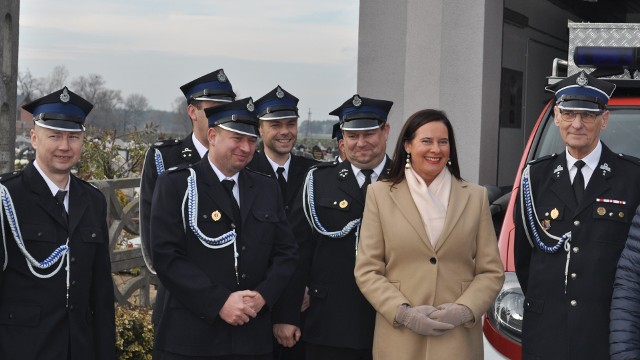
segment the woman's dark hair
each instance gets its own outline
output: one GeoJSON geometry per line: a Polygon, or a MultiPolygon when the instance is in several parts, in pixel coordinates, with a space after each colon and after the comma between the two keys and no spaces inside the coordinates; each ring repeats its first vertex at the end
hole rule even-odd
{"type": "Polygon", "coordinates": [[[405,166],[407,157],[407,153],[404,148],[405,142],[409,142],[413,140],[418,129],[425,124],[436,121],[443,123],[447,127],[450,149],[450,157],[451,165],[447,164],[448,169],[456,179],[461,180],[456,144],[453,128],[449,120],[443,111],[432,109],[425,109],[417,112],[410,116],[405,123],[398,138],[391,163],[389,173],[385,180],[395,185],[404,180],[405,176],[405,166]]]}

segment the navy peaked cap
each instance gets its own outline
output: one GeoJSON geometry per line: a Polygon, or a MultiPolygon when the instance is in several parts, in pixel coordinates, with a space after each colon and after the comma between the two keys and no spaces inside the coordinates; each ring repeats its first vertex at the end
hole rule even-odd
{"type": "Polygon", "coordinates": [[[223,102],[231,102],[235,100],[236,95],[233,90],[230,82],[222,68],[215,71],[200,77],[180,87],[181,90],[189,103],[193,100],[203,100],[223,102]]]}
{"type": "Polygon", "coordinates": [[[64,88],[33,101],[23,106],[23,109],[32,114],[35,124],[47,128],[65,131],[80,131],[84,130],[84,124],[87,116],[93,108],[92,104],[83,98],[64,87],[64,88]]]}
{"type": "Polygon", "coordinates": [[[392,101],[374,99],[370,98],[362,97],[356,94],[338,108],[332,111],[330,115],[339,116],[340,126],[341,130],[369,130],[381,127],[387,120],[388,115],[393,104],[392,101]]]}
{"type": "Polygon", "coordinates": [[[219,126],[227,130],[241,134],[257,137],[259,133],[258,130],[258,120],[255,114],[255,107],[252,98],[248,97],[225,104],[204,109],[207,117],[209,127],[219,126]]]}
{"type": "Polygon", "coordinates": [[[277,120],[295,118],[299,118],[297,106],[299,99],[283,89],[279,84],[277,87],[267,94],[255,101],[256,113],[259,120],[277,120]]]}
{"type": "Polygon", "coordinates": [[[599,111],[605,109],[612,94],[616,87],[616,85],[606,81],[597,78],[583,71],[579,72],[545,88],[548,91],[555,93],[556,101],[556,105],[561,109],[572,110],[599,111]]]}

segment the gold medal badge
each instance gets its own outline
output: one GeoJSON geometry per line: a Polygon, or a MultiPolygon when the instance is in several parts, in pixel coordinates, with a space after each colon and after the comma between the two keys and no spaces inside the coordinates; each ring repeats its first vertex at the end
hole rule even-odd
{"type": "Polygon", "coordinates": [[[606,209],[603,207],[598,207],[597,210],[596,209],[598,215],[603,216],[606,214],[606,209]]]}
{"type": "Polygon", "coordinates": [[[339,207],[342,209],[346,208],[348,205],[348,204],[347,200],[343,200],[339,203],[339,207]]]}
{"type": "Polygon", "coordinates": [[[221,213],[217,210],[211,213],[211,216],[212,220],[217,221],[219,221],[221,217],[221,213]]]}

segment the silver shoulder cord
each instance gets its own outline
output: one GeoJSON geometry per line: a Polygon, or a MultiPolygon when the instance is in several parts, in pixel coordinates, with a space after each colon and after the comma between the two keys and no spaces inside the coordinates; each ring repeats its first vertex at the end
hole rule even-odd
{"type": "Polygon", "coordinates": [[[66,305],[68,306],[70,283],[70,257],[69,238],[67,237],[65,244],[58,247],[44,260],[40,262],[33,257],[27,250],[22,237],[14,205],[8,189],[2,184],[0,184],[0,197],[1,201],[0,216],[0,225],[2,228],[2,234],[4,255],[3,272],[8,264],[8,255],[6,241],[6,235],[4,221],[4,216],[7,215],[7,220],[17,246],[24,256],[28,267],[32,274],[37,277],[43,279],[50,278],[57,274],[66,262],[66,305]],[[59,262],[58,266],[53,269],[49,274],[41,274],[35,271],[34,267],[40,269],[49,269],[57,262],[59,262]]]}
{"type": "Polygon", "coordinates": [[[556,236],[548,232],[541,225],[540,228],[544,235],[556,241],[556,245],[551,247],[542,242],[536,228],[536,223],[538,223],[538,217],[534,202],[530,180],[530,165],[528,165],[523,172],[519,191],[520,199],[520,207],[523,226],[528,240],[531,247],[535,247],[534,241],[541,250],[548,254],[552,254],[558,251],[561,246],[567,253],[565,266],[564,291],[566,295],[568,280],[568,271],[570,260],[571,247],[570,242],[572,238],[571,230],[560,237],[556,236]],[[529,230],[530,226],[531,234],[529,230]]]}
{"type": "Polygon", "coordinates": [[[341,238],[346,236],[356,227],[355,240],[355,253],[357,256],[357,249],[358,249],[361,218],[353,220],[346,224],[342,230],[336,231],[327,231],[320,222],[315,209],[314,188],[314,180],[313,173],[317,168],[313,168],[307,173],[303,187],[303,208],[306,219],[312,228],[320,234],[333,238],[341,238]]]}
{"type": "Polygon", "coordinates": [[[186,234],[187,225],[204,246],[213,249],[223,248],[233,244],[234,265],[237,284],[239,284],[238,263],[239,254],[237,251],[237,236],[235,228],[228,232],[220,236],[213,238],[207,236],[197,227],[198,209],[198,194],[196,180],[196,172],[189,167],[190,175],[187,179],[187,189],[184,196],[181,209],[183,224],[186,234]],[[185,216],[185,206],[187,207],[188,219],[185,216]]]}

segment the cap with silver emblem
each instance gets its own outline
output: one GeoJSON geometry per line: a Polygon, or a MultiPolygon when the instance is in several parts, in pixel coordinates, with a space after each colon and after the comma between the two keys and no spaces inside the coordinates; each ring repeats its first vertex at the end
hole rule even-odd
{"type": "Polygon", "coordinates": [[[277,87],[267,94],[255,101],[256,114],[259,120],[271,120],[294,119],[299,118],[297,106],[299,99],[286,91],[279,85],[277,87]]]}
{"type": "Polygon", "coordinates": [[[64,88],[24,105],[23,109],[29,112],[33,115],[33,119],[36,125],[50,129],[75,132],[84,130],[84,124],[87,116],[93,108],[92,104],[83,98],[64,87],[64,88]]]}
{"type": "Polygon", "coordinates": [[[233,91],[232,86],[222,68],[217,70],[202,76],[180,87],[181,90],[189,103],[194,100],[203,100],[229,103],[235,100],[236,95],[233,91]]]}
{"type": "Polygon", "coordinates": [[[393,104],[391,101],[374,99],[362,97],[356,94],[344,103],[338,108],[332,111],[330,115],[338,116],[340,121],[340,128],[343,130],[370,130],[378,128],[385,124],[390,110],[393,104]]]}
{"type": "Polygon", "coordinates": [[[252,98],[248,97],[243,99],[234,101],[230,103],[204,109],[207,117],[209,127],[213,127],[218,126],[226,130],[249,136],[258,137],[258,121],[255,112],[255,107],[252,98]]]}
{"type": "Polygon", "coordinates": [[[556,100],[556,104],[560,109],[567,110],[599,111],[606,109],[608,102],[616,87],[616,85],[606,81],[597,78],[583,71],[582,71],[544,88],[548,91],[555,93],[556,100]]]}

